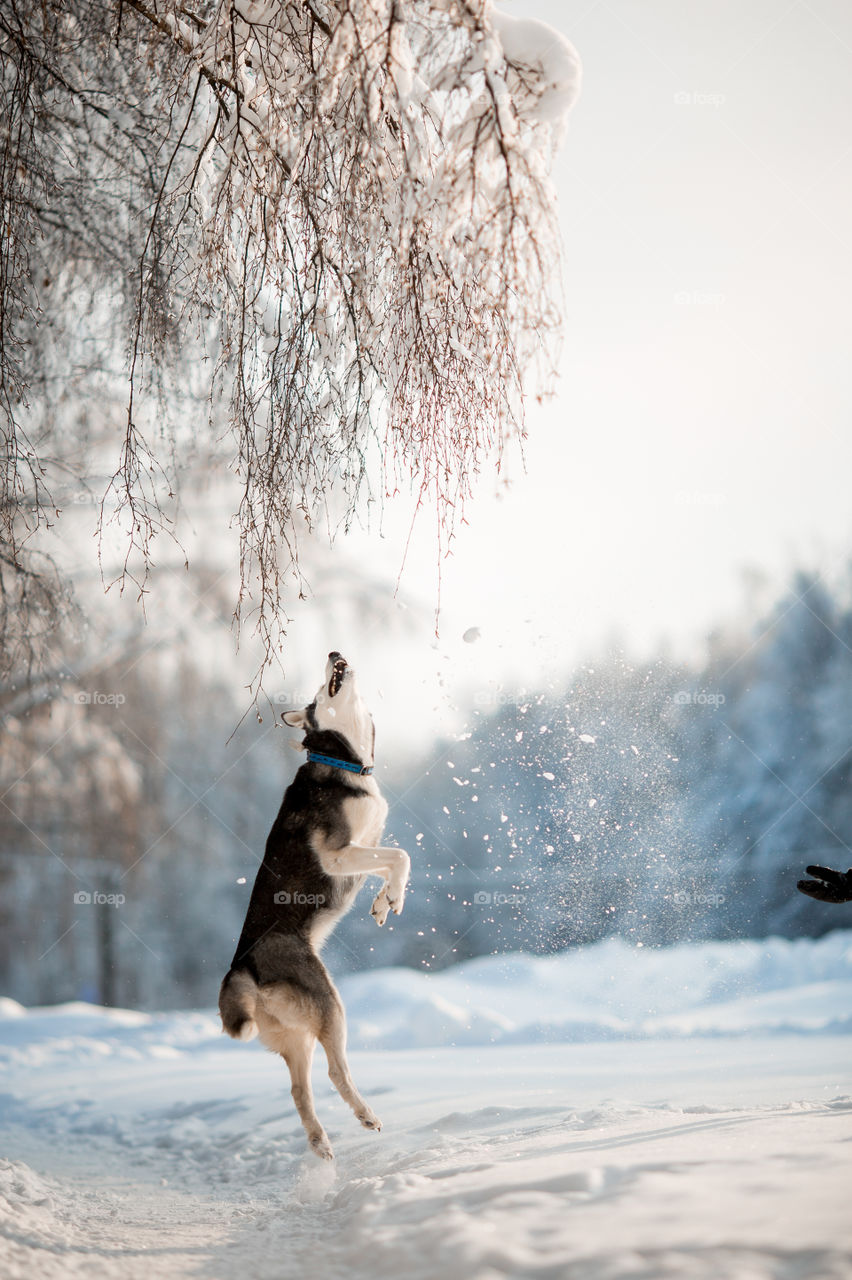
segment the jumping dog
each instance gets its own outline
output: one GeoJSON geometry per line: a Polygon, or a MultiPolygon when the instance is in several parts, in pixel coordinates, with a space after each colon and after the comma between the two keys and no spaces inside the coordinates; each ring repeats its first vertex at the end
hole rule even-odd
{"type": "Polygon", "coordinates": [[[379,1130],[382,1124],[354,1086],[346,1056],[346,1024],[343,1003],[318,953],[368,876],[380,876],[382,883],[370,912],[380,927],[390,912],[401,913],[411,862],[403,850],[380,845],[388,809],[373,776],[375,731],[372,718],[358,690],[354,671],[338,652],[329,653],[324,680],[310,706],[283,714],[285,724],[303,732],[307,758],[287,790],[270,833],[233,960],[220,989],[219,1008],[225,1033],[243,1041],[258,1036],[264,1045],[284,1058],[291,1076],[292,1096],[313,1151],[324,1159],[334,1158],[330,1142],[314,1108],[310,1071],[317,1040],[326,1052],[330,1080],[365,1128],[379,1130]]]}

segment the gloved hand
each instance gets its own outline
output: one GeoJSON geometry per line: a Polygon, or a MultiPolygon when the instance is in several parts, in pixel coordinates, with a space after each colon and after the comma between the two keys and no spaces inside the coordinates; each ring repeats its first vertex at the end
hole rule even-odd
{"type": "Polygon", "coordinates": [[[810,865],[806,869],[808,875],[816,878],[809,880],[799,880],[796,887],[807,896],[826,902],[841,903],[852,901],[852,867],[845,873],[820,866],[810,865]]]}

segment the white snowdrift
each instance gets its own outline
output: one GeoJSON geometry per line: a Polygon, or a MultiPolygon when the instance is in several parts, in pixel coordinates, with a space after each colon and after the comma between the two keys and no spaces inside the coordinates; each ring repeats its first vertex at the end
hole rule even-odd
{"type": "Polygon", "coordinates": [[[567,123],[567,116],[579,97],[582,80],[582,65],[577,51],[562,33],[543,21],[528,17],[518,17],[492,8],[489,15],[492,29],[498,37],[507,66],[507,80],[516,108],[523,117],[533,123],[547,124],[553,127],[556,141],[560,142],[567,123]]]}
{"type": "Polygon", "coordinates": [[[587,1041],[616,1038],[783,1032],[852,1032],[852,931],[838,931],[817,940],[770,939],[683,945],[661,949],[638,948],[616,938],[546,958],[514,954],[476,959],[435,975],[393,969],[353,976],[342,983],[353,1042],[363,1047],[400,1048],[429,1045],[587,1041]]]}
{"type": "MultiPolygon", "coordinates": [[[[570,1042],[705,1035],[852,1033],[852,931],[837,931],[818,939],[713,942],[660,949],[637,948],[618,938],[548,957],[515,954],[478,958],[435,975],[398,968],[355,974],[339,982],[347,1009],[351,1047],[358,1049],[409,1049],[444,1046],[570,1042]]],[[[82,1003],[28,1011],[9,999],[0,1000],[0,1062],[37,1065],[62,1058],[94,1062],[114,1054],[129,1060],[176,1057],[222,1043],[219,1019],[212,1011],[166,1014],[101,1009],[82,1003]]]]}
{"type": "Polygon", "coordinates": [[[72,1004],[28,1011],[10,1000],[0,1001],[0,1130],[0,1272],[5,1280],[148,1279],[275,1280],[318,1274],[331,1280],[533,1280],[792,1280],[846,1280],[852,1272],[852,1220],[847,1210],[852,1130],[848,1038],[827,1031],[850,1026],[852,933],[811,941],[722,943],[647,952],[614,940],[544,959],[515,955],[476,960],[436,976],[395,969],[354,976],[343,982],[356,1043],[383,1046],[350,1054],[354,1078],[384,1122],[381,1134],[363,1131],[328,1081],[321,1052],[313,1076],[318,1108],[336,1148],[333,1167],[309,1155],[281,1061],[257,1045],[229,1042],[212,1012],[151,1014],[72,1004]]]}

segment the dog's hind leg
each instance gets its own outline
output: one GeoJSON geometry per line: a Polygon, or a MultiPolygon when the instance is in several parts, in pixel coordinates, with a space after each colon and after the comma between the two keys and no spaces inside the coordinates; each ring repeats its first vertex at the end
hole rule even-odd
{"type": "Polygon", "coordinates": [[[310,1147],[322,1159],[333,1159],[333,1151],[327,1135],[315,1111],[311,1079],[311,1065],[316,1041],[312,1032],[289,1029],[283,1038],[280,1051],[290,1071],[292,1097],[307,1135],[310,1147]]]}
{"type": "Polygon", "coordinates": [[[341,1097],[352,1109],[363,1127],[379,1131],[382,1123],[358,1092],[350,1074],[346,1053],[346,1025],[344,1008],[337,992],[333,989],[334,1000],[326,1015],[319,1037],[327,1057],[329,1078],[341,1097]]]}

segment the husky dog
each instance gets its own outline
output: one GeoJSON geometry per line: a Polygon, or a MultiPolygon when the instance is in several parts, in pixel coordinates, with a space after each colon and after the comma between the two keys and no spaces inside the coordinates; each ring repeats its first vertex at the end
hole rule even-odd
{"type": "Polygon", "coordinates": [[[324,1047],[332,1083],[366,1129],[380,1130],[380,1121],[359,1094],[351,1078],[345,1052],[346,1028],[343,1003],[319,955],[321,945],[350,906],[368,874],[383,880],[370,912],[380,927],[390,912],[401,913],[411,860],[401,849],[379,846],[388,810],[373,776],[375,732],[371,716],[358,691],[354,671],[337,651],[328,655],[325,678],[312,703],[304,709],[283,713],[288,726],[304,731],[303,746],[309,757],[287,790],[266,844],[237,949],[220,991],[219,1006],[225,1032],[238,1040],[259,1036],[264,1045],[283,1057],[290,1071],[293,1099],[313,1150],[320,1158],[333,1159],[332,1147],[314,1108],[310,1071],[317,1039],[324,1047]]]}

